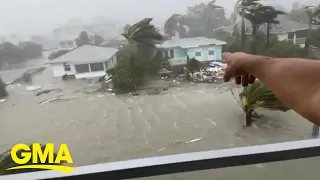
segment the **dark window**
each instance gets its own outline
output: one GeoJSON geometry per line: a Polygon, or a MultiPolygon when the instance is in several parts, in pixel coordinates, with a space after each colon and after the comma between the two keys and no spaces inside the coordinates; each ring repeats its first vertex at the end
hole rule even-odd
{"type": "Polygon", "coordinates": [[[214,50],[209,50],[208,55],[211,56],[215,54],[214,50]]]}
{"type": "Polygon", "coordinates": [[[76,72],[79,73],[84,73],[89,72],[89,65],[87,64],[82,64],[78,65],[75,65],[76,72]]]}
{"type": "Polygon", "coordinates": [[[73,41],[67,41],[67,46],[69,47],[73,47],[74,45],[73,46],[73,41]]]}
{"type": "Polygon", "coordinates": [[[308,35],[308,30],[298,30],[300,31],[296,31],[296,38],[306,38],[308,35]]]}
{"type": "Polygon", "coordinates": [[[70,65],[68,64],[64,64],[64,70],[67,71],[71,71],[70,65]]]}
{"type": "Polygon", "coordinates": [[[294,33],[290,32],[288,34],[288,39],[294,39],[294,33]]]}
{"type": "Polygon", "coordinates": [[[105,64],[105,69],[106,69],[110,68],[108,66],[108,62],[103,63],[105,64]]]}
{"type": "Polygon", "coordinates": [[[199,52],[195,52],[195,56],[197,57],[201,56],[201,51],[197,51],[199,52]]]}
{"type": "Polygon", "coordinates": [[[104,68],[103,63],[94,63],[90,64],[90,67],[92,72],[95,71],[104,71],[104,68]]]}
{"type": "Polygon", "coordinates": [[[172,49],[169,50],[170,54],[170,57],[173,58],[174,58],[174,50],[172,49]]]}
{"type": "Polygon", "coordinates": [[[60,44],[61,48],[65,48],[66,46],[66,42],[65,41],[61,41],[60,44]]]}

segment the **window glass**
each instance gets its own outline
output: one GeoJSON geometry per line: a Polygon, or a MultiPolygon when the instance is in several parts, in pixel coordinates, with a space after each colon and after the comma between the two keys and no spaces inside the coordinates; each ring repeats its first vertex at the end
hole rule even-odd
{"type": "Polygon", "coordinates": [[[76,72],[79,73],[84,73],[89,72],[89,65],[87,64],[82,64],[78,65],[75,65],[76,72]]]}
{"type": "Polygon", "coordinates": [[[209,50],[208,53],[209,56],[211,56],[215,54],[214,50],[209,50]]]}
{"type": "Polygon", "coordinates": [[[71,71],[70,65],[68,64],[64,64],[64,70],[67,71],[71,71]]]}
{"type": "Polygon", "coordinates": [[[201,56],[201,51],[197,51],[199,52],[195,52],[195,56],[197,57],[201,56]]]}
{"type": "Polygon", "coordinates": [[[104,68],[103,63],[94,63],[90,64],[91,71],[104,71],[104,68]]]}

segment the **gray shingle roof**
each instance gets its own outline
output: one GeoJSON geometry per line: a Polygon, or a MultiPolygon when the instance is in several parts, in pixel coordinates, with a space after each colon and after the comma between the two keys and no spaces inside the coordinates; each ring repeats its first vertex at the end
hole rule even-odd
{"type": "Polygon", "coordinates": [[[88,45],[84,45],[69,52],[55,59],[50,61],[50,63],[59,63],[66,62],[79,63],[96,62],[105,61],[111,58],[118,50],[119,49],[113,48],[103,47],[88,45]]]}
{"type": "Polygon", "coordinates": [[[178,39],[168,40],[163,43],[163,44],[157,46],[160,48],[169,48],[174,47],[189,48],[202,46],[214,44],[215,45],[222,45],[226,44],[226,42],[211,38],[201,37],[196,37],[192,38],[188,38],[178,39]]]}

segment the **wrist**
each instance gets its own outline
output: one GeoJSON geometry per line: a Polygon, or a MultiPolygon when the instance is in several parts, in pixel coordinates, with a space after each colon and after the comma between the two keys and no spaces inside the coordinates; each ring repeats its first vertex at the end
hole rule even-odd
{"type": "Polygon", "coordinates": [[[264,68],[270,68],[269,64],[274,62],[275,59],[271,57],[262,56],[254,55],[250,55],[249,54],[248,59],[250,65],[246,67],[246,72],[255,76],[258,78],[262,78],[261,77],[264,73],[264,68]]]}

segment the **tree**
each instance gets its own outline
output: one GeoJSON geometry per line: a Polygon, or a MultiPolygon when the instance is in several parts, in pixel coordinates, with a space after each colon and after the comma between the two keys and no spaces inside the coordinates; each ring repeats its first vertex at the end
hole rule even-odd
{"type": "Polygon", "coordinates": [[[254,6],[249,7],[251,8],[247,8],[244,15],[246,19],[250,21],[252,28],[251,44],[251,48],[250,50],[252,54],[256,54],[256,42],[257,34],[258,30],[262,24],[264,24],[266,19],[264,17],[266,16],[266,12],[271,11],[272,11],[273,7],[271,6],[265,6],[261,4],[257,4],[254,6]]]}
{"type": "Polygon", "coordinates": [[[266,23],[267,25],[267,41],[266,46],[268,50],[270,46],[270,32],[272,27],[270,26],[273,24],[277,24],[281,23],[277,20],[278,15],[285,14],[285,12],[284,11],[276,10],[275,8],[271,7],[267,9],[266,10],[262,15],[263,17],[262,16],[262,21],[266,23]]]}
{"type": "MultiPolygon", "coordinates": [[[[11,152],[11,149],[8,150],[4,152],[5,153],[0,154],[0,175],[16,174],[29,172],[44,171],[41,169],[21,169],[8,171],[7,169],[13,167],[18,166],[12,159],[10,152],[11,152]]],[[[19,158],[23,158],[22,154],[23,152],[23,150],[21,149],[17,151],[17,155],[19,158]]],[[[53,163],[53,164],[48,162],[48,158],[47,161],[43,164],[48,165],[61,165],[61,163],[53,163]]],[[[32,157],[31,159],[24,165],[32,165],[32,157]]],[[[41,146],[41,148],[44,153],[45,147],[45,145],[41,146]]],[[[34,146],[30,145],[31,153],[34,146]]],[[[54,154],[54,159],[56,159],[57,155],[58,154],[54,154]]]]}
{"type": "MultiPolygon", "coordinates": [[[[237,1],[234,8],[235,15],[238,14],[241,18],[241,44],[243,48],[245,47],[246,43],[246,36],[245,19],[245,15],[246,11],[250,10],[250,9],[254,8],[259,4],[259,0],[237,0],[237,1]]],[[[245,51],[245,49],[242,50],[245,51]]],[[[236,19],[235,17],[234,19],[236,19]]]]}
{"type": "Polygon", "coordinates": [[[61,51],[54,52],[49,55],[48,59],[51,60],[55,59],[69,52],[69,50],[59,50],[61,51]]]}
{"type": "Polygon", "coordinates": [[[93,37],[93,41],[96,46],[97,46],[101,45],[104,41],[103,37],[99,35],[94,35],[93,37]]]}
{"type": "MultiPolygon", "coordinates": [[[[280,100],[277,96],[275,96],[273,92],[265,86],[262,82],[258,81],[253,84],[246,87],[243,90],[239,95],[239,102],[237,99],[237,101],[245,113],[246,115],[246,126],[251,126],[252,124],[252,113],[257,109],[265,109],[279,111],[285,112],[291,109],[281,101],[280,100]]],[[[235,95],[232,90],[231,92],[235,97],[235,95]]]]}
{"type": "Polygon", "coordinates": [[[90,40],[87,32],[86,31],[82,31],[79,36],[76,40],[77,47],[82,47],[80,46],[92,44],[90,40]]]}
{"type": "Polygon", "coordinates": [[[164,29],[165,33],[165,37],[166,39],[170,39],[176,35],[176,32],[178,32],[181,24],[181,20],[182,16],[179,14],[174,14],[165,22],[164,29]]]}
{"type": "Polygon", "coordinates": [[[153,25],[149,24],[152,20],[152,18],[146,18],[133,25],[129,28],[128,32],[122,34],[128,41],[130,43],[139,43],[145,45],[152,46],[150,47],[155,47],[156,44],[160,44],[162,43],[164,39],[162,35],[160,34],[158,29],[153,25]]]}
{"type": "Polygon", "coordinates": [[[309,6],[305,7],[306,13],[308,17],[308,33],[305,44],[305,50],[308,56],[309,49],[311,38],[312,30],[312,26],[315,20],[316,20],[320,19],[320,5],[316,6],[309,6]]]}
{"type": "Polygon", "coordinates": [[[6,90],[6,85],[2,80],[0,76],[0,99],[6,98],[8,95],[7,91],[6,90]]]}

